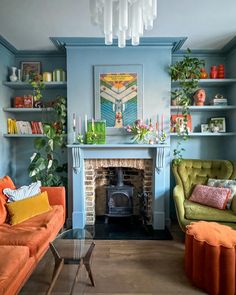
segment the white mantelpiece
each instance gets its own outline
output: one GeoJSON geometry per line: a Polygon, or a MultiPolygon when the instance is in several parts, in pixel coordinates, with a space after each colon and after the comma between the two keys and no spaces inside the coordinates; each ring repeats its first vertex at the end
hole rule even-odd
{"type": "Polygon", "coordinates": [[[84,161],[88,159],[153,159],[152,191],[153,198],[152,203],[152,211],[153,229],[164,229],[166,222],[169,218],[169,146],[165,145],[152,145],[144,144],[140,145],[136,144],[116,144],[94,145],[80,145],[75,144],[67,146],[71,150],[72,162],[73,201],[72,224],[73,228],[84,228],[86,219],[85,212],[85,187],[84,183],[85,175],[84,161]]]}

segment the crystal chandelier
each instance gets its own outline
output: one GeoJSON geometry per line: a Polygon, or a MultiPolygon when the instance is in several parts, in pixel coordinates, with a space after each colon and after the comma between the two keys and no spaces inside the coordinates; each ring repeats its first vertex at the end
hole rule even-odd
{"type": "Polygon", "coordinates": [[[157,15],[157,0],[90,0],[90,6],[91,20],[94,25],[99,25],[101,29],[105,36],[105,44],[110,46],[113,42],[113,38],[118,38],[118,46],[121,48],[126,46],[126,40],[132,39],[131,40],[132,45],[139,45],[139,40],[142,35],[143,37],[144,30],[152,30],[153,26],[153,22],[157,15]]]}

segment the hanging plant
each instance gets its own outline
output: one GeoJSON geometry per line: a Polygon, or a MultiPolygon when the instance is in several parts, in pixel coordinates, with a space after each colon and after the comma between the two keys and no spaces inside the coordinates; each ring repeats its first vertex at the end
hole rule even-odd
{"type": "Polygon", "coordinates": [[[66,131],[66,100],[63,96],[58,96],[55,101],[52,105],[56,112],[56,118],[54,122],[50,123],[44,123],[43,130],[44,130],[45,138],[36,138],[34,142],[34,146],[36,150],[33,154],[30,159],[29,171],[29,175],[33,181],[40,180],[43,186],[57,186],[66,185],[68,179],[63,175],[67,170],[67,164],[60,164],[60,157],[61,153],[63,153],[66,146],[65,129],[66,131]]]}
{"type": "MultiPolygon", "coordinates": [[[[174,65],[170,66],[170,70],[169,70],[172,81],[179,81],[179,87],[171,92],[171,99],[176,100],[176,104],[180,106],[182,111],[183,119],[183,128],[179,127],[177,122],[176,130],[179,137],[177,144],[177,146],[174,150],[173,154],[174,158],[174,164],[178,165],[181,161],[183,157],[184,148],[181,147],[182,141],[186,141],[188,138],[189,132],[187,127],[189,111],[189,107],[192,103],[192,98],[194,94],[198,88],[199,79],[200,79],[201,68],[204,67],[205,63],[204,61],[197,58],[185,55],[183,59],[175,63],[174,65]]],[[[191,53],[190,49],[188,49],[187,54],[191,53]]]]}
{"type": "Polygon", "coordinates": [[[42,97],[41,89],[45,89],[45,85],[42,80],[42,76],[38,74],[34,74],[29,81],[29,84],[32,86],[33,90],[33,94],[34,105],[35,107],[35,103],[37,107],[37,103],[39,103],[42,97]]]}

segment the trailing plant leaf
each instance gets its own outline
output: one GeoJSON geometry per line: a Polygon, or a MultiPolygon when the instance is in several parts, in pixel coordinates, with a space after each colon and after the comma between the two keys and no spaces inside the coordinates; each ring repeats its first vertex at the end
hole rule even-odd
{"type": "Polygon", "coordinates": [[[60,165],[59,158],[59,154],[63,152],[66,145],[65,138],[65,132],[66,128],[65,124],[66,112],[66,100],[64,97],[58,96],[53,104],[53,108],[55,109],[56,113],[56,120],[50,124],[48,123],[44,124],[43,130],[46,137],[44,138],[35,138],[34,145],[36,150],[30,159],[31,162],[29,166],[29,175],[33,181],[41,180],[43,186],[59,186],[63,185],[66,186],[67,182],[67,178],[62,174],[68,171],[64,168],[68,166],[65,164],[60,165]]]}
{"type": "MultiPolygon", "coordinates": [[[[188,132],[188,127],[187,127],[189,111],[189,106],[192,102],[192,97],[198,88],[198,84],[200,77],[200,69],[204,66],[205,62],[195,57],[190,57],[192,56],[185,55],[183,59],[175,63],[174,65],[170,66],[169,71],[172,81],[179,81],[179,88],[175,89],[176,90],[171,91],[171,99],[175,99],[178,101],[178,105],[182,106],[183,123],[184,127],[182,132],[180,126],[176,125],[176,130],[179,137],[176,148],[173,153],[174,159],[174,164],[179,165],[183,158],[182,154],[183,154],[184,150],[181,146],[182,142],[187,140],[189,135],[188,132]]],[[[187,54],[191,54],[191,51],[188,47],[187,54]]]]}

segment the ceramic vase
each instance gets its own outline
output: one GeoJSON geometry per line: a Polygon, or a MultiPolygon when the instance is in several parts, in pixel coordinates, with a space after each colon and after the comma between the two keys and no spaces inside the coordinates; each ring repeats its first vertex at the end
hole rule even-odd
{"type": "Polygon", "coordinates": [[[15,67],[10,68],[12,69],[12,73],[9,78],[10,78],[11,83],[12,82],[16,82],[18,78],[17,77],[16,72],[17,68],[15,67]]]}
{"type": "Polygon", "coordinates": [[[217,72],[217,67],[216,66],[212,66],[211,68],[210,77],[212,79],[216,79],[217,78],[218,70],[217,72]]]}

